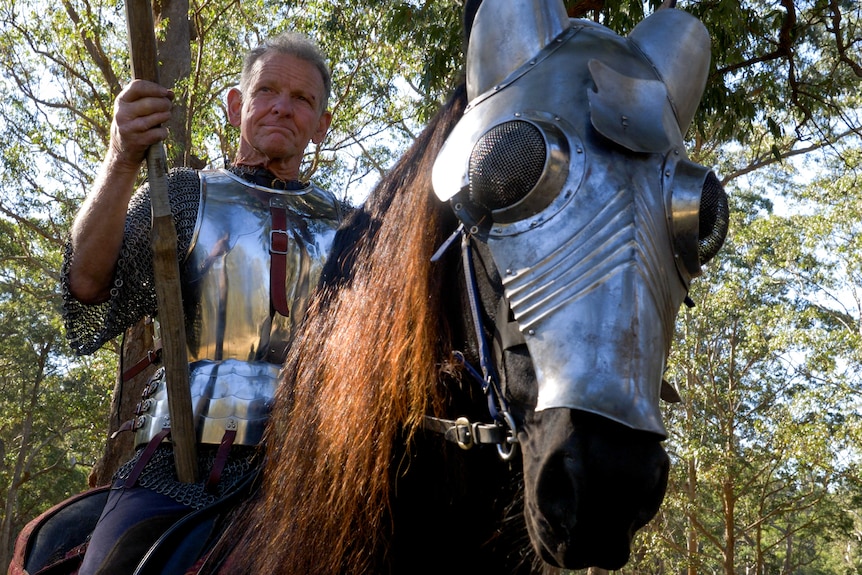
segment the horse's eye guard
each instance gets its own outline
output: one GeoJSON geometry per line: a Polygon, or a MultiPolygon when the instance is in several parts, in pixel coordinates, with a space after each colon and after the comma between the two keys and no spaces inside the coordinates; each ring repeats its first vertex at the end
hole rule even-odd
{"type": "MultiPolygon", "coordinates": [[[[561,202],[560,194],[575,181],[580,181],[585,163],[583,148],[571,134],[567,136],[556,122],[537,117],[532,118],[520,117],[496,124],[479,137],[471,150],[467,167],[467,185],[455,200],[464,204],[459,214],[474,222],[484,221],[486,225],[510,224],[529,219],[546,210],[544,217],[552,217],[561,202]]],[[[666,201],[666,210],[677,263],[689,278],[700,275],[702,265],[714,257],[721,247],[728,231],[729,213],[727,198],[722,185],[711,170],[689,161],[673,150],[664,162],[661,185],[666,201]]],[[[656,166],[657,176],[661,166],[656,166]]]]}

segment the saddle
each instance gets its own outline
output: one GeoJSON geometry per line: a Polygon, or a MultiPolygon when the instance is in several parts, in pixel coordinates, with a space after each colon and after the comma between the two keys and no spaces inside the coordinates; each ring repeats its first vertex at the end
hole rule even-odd
{"type": "MultiPolygon", "coordinates": [[[[89,536],[98,521],[108,497],[111,486],[107,485],[85,491],[59,503],[29,522],[17,537],[7,575],[75,575],[82,562],[89,536]]],[[[229,523],[232,512],[241,502],[250,497],[256,485],[257,472],[253,472],[233,491],[210,505],[190,513],[169,527],[144,556],[133,575],[193,575],[229,523]]]]}

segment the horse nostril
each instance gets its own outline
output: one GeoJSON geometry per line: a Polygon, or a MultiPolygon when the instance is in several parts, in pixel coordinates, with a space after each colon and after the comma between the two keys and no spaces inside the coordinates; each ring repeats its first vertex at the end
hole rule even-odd
{"type": "Polygon", "coordinates": [[[539,506],[543,516],[561,532],[557,535],[567,538],[577,527],[579,512],[578,492],[579,488],[578,483],[583,474],[582,466],[572,452],[566,449],[558,452],[542,469],[537,486],[537,492],[541,494],[539,498],[539,506]]]}

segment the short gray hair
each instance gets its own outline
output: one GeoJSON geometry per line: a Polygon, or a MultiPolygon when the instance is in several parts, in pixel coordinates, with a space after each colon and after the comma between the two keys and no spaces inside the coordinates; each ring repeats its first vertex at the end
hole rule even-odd
{"type": "Polygon", "coordinates": [[[324,85],[324,91],[320,109],[321,113],[326,110],[331,91],[331,74],[323,54],[317,44],[306,35],[290,31],[286,31],[267,40],[259,46],[249,51],[244,59],[240,82],[240,91],[244,96],[247,92],[250,72],[257,61],[266,54],[272,52],[288,55],[307,61],[316,67],[320,74],[324,85]]]}

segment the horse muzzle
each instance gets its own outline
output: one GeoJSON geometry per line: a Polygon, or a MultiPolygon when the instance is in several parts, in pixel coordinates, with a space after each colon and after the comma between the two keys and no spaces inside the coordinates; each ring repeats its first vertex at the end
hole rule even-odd
{"type": "Polygon", "coordinates": [[[593,566],[617,570],[628,561],[633,537],[657,512],[663,500],[668,479],[669,459],[657,436],[633,430],[628,427],[592,414],[564,409],[549,409],[537,415],[536,423],[525,430],[523,440],[525,491],[525,519],[535,550],[546,563],[568,569],[580,569],[593,566]]]}

